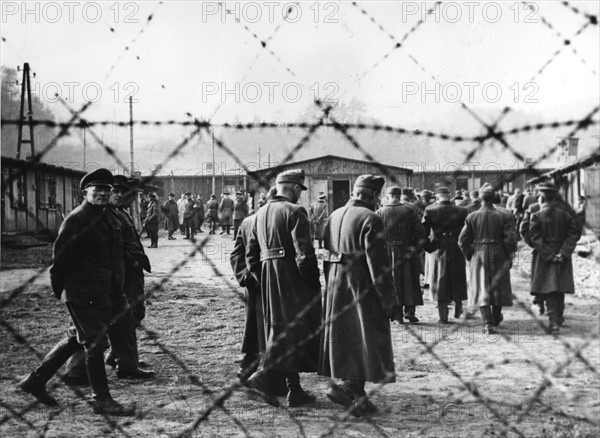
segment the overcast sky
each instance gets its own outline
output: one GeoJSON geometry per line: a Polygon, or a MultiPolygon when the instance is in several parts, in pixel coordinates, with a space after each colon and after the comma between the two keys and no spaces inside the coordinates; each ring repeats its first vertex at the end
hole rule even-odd
{"type": "MultiPolygon", "coordinates": [[[[500,124],[504,128],[545,121],[580,118],[599,103],[599,26],[591,24],[576,36],[589,19],[557,2],[534,2],[530,11],[521,2],[443,2],[432,15],[426,15],[433,2],[380,2],[340,3],[226,2],[227,15],[217,2],[166,2],[48,3],[34,3],[10,2],[2,2],[2,65],[14,67],[28,61],[35,72],[34,89],[50,102],[56,90],[77,109],[88,99],[97,100],[83,116],[89,120],[128,120],[128,106],[123,101],[133,94],[135,119],[186,120],[186,111],[201,119],[211,119],[216,123],[240,121],[298,121],[315,96],[346,102],[354,98],[365,103],[365,114],[387,124],[455,134],[480,135],[482,126],[460,106],[461,101],[491,123],[506,104],[514,109],[500,124]],[[419,26],[399,48],[394,48],[414,26],[419,26]]],[[[142,143],[158,135],[173,136],[173,130],[148,130],[136,133],[142,143]]],[[[582,12],[598,16],[599,2],[571,2],[582,12]]],[[[126,142],[128,132],[105,131],[107,141],[126,142]]],[[[60,104],[50,104],[52,108],[68,117],[60,104]]],[[[187,131],[178,129],[179,140],[187,131]]],[[[597,133],[597,126],[585,135],[597,133]]]]}

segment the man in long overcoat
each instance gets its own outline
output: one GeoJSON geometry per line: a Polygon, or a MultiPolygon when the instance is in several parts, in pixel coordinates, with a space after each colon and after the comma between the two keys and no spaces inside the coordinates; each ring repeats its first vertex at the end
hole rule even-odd
{"type": "Polygon", "coordinates": [[[390,262],[385,245],[383,220],[374,213],[384,181],[382,177],[370,175],[361,175],[356,180],[352,197],[345,206],[338,209],[331,214],[325,228],[325,249],[330,252],[324,263],[326,286],[323,311],[324,330],[321,336],[321,352],[319,360],[319,375],[342,379],[342,383],[333,383],[326,394],[331,400],[348,408],[355,417],[371,413],[377,409],[368,399],[364,390],[365,382],[395,382],[395,373],[390,328],[390,319],[396,319],[399,311],[399,305],[390,262]]]}
{"type": "Polygon", "coordinates": [[[242,192],[236,192],[236,197],[233,208],[233,219],[234,233],[233,240],[236,240],[239,228],[243,220],[247,217],[249,213],[249,209],[248,204],[242,192]]]}
{"type": "Polygon", "coordinates": [[[328,215],[328,206],[326,200],[326,196],[323,192],[319,197],[318,201],[312,204],[309,209],[309,217],[311,228],[311,235],[313,240],[317,239],[319,244],[319,248],[323,248],[323,234],[328,215]]]}
{"type": "Polygon", "coordinates": [[[207,215],[206,218],[210,229],[209,234],[215,234],[219,222],[218,217],[218,212],[219,204],[216,198],[215,194],[211,194],[206,206],[207,215]]]}
{"type": "Polygon", "coordinates": [[[158,246],[159,215],[160,215],[157,199],[157,195],[154,193],[150,193],[148,196],[149,202],[147,211],[147,215],[145,219],[143,224],[147,230],[150,238],[151,243],[148,248],[157,248],[158,246]]]}
{"type": "Polygon", "coordinates": [[[174,201],[175,196],[173,193],[169,193],[167,201],[163,205],[163,211],[166,217],[168,226],[168,240],[175,240],[175,237],[173,237],[173,233],[178,229],[179,225],[179,211],[178,206],[175,200],[174,201]]]}
{"type": "Polygon", "coordinates": [[[558,199],[557,187],[551,182],[539,185],[541,209],[532,215],[529,227],[529,236],[535,248],[533,255],[531,285],[531,294],[542,296],[546,302],[551,332],[557,333],[564,320],[564,302],[565,294],[574,294],[573,266],[571,258],[580,235],[580,228],[575,216],[564,209],[558,199]]]}
{"type": "Polygon", "coordinates": [[[509,215],[499,211],[493,205],[494,192],[493,187],[483,187],[480,194],[483,204],[478,210],[468,215],[463,228],[459,237],[459,245],[466,259],[470,261],[469,302],[470,307],[479,306],[484,323],[484,333],[495,334],[496,328],[502,320],[502,307],[513,305],[510,272],[512,265],[512,259],[517,247],[517,236],[513,221],[509,215]]]}
{"type": "Polygon", "coordinates": [[[428,240],[423,226],[417,212],[412,208],[399,202],[402,193],[400,187],[392,186],[386,190],[387,202],[385,206],[377,210],[376,214],[381,217],[384,223],[385,240],[393,272],[395,287],[398,297],[399,305],[404,307],[404,312],[399,314],[399,323],[403,317],[414,323],[419,321],[415,314],[416,306],[423,305],[422,291],[420,285],[420,273],[421,269],[420,256],[421,249],[428,240]]]}
{"type": "Polygon", "coordinates": [[[429,282],[430,286],[431,299],[438,302],[439,323],[448,324],[448,305],[450,301],[455,301],[454,316],[458,319],[462,313],[462,300],[467,300],[467,290],[465,260],[458,245],[458,237],[461,231],[468,213],[465,208],[453,204],[450,200],[450,190],[446,187],[438,187],[436,191],[437,203],[426,208],[424,213],[423,222],[428,237],[433,231],[433,238],[425,249],[434,256],[431,261],[429,282]]]}
{"type": "Polygon", "coordinates": [[[98,169],[82,177],[80,186],[84,194],[84,202],[70,213],[61,225],[53,250],[53,263],[49,274],[54,295],[65,303],[77,332],[77,340],[81,345],[65,340],[60,341],[46,356],[38,368],[18,384],[22,390],[33,395],[41,402],[50,405],[56,405],[57,401],[46,391],[45,384],[73,354],[80,350],[82,344],[85,351],[85,362],[93,399],[92,405],[95,413],[126,416],[134,414],[135,409],[122,406],[112,398],[108,385],[103,354],[108,345],[106,334],[121,358],[126,358],[128,353],[119,336],[112,337],[126,328],[128,311],[126,298],[123,291],[124,271],[122,229],[120,223],[107,207],[113,178],[112,173],[106,169],[98,169]]]}
{"type": "Polygon", "coordinates": [[[225,192],[221,201],[219,205],[219,212],[222,229],[221,234],[227,232],[227,235],[230,235],[231,223],[232,216],[234,207],[234,202],[229,196],[229,192],[225,192]]]}
{"type": "Polygon", "coordinates": [[[279,174],[276,179],[277,195],[256,213],[256,223],[252,230],[247,252],[250,269],[260,280],[266,341],[265,352],[258,371],[250,377],[248,383],[267,396],[272,401],[273,389],[269,383],[268,374],[272,369],[285,374],[288,387],[288,405],[293,408],[314,401],[315,397],[304,392],[300,385],[299,372],[316,372],[319,350],[319,338],[316,332],[320,325],[321,309],[321,295],[318,264],[310,236],[308,216],[304,207],[297,205],[301,192],[307,189],[304,183],[304,171],[295,168],[279,174]]]}

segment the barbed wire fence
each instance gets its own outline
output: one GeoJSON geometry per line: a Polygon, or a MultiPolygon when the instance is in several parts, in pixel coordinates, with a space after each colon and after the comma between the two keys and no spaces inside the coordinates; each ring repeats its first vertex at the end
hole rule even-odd
{"type": "MultiPolygon", "coordinates": [[[[483,134],[476,136],[465,136],[385,125],[358,123],[341,123],[332,114],[332,105],[316,100],[315,105],[320,115],[316,121],[296,123],[278,123],[216,124],[211,121],[219,110],[219,105],[209,120],[198,120],[191,112],[185,113],[189,120],[142,120],[123,122],[86,120],[83,116],[93,103],[87,102],[78,109],[71,108],[67,102],[59,99],[72,115],[67,122],[36,120],[33,125],[57,128],[59,133],[30,160],[38,163],[74,129],[87,129],[103,150],[123,168],[127,168],[114,149],[107,145],[93,128],[111,125],[126,127],[133,125],[191,127],[192,131],[147,175],[143,177],[143,182],[149,182],[174,158],[184,153],[194,139],[210,134],[216,128],[236,130],[303,129],[306,133],[288,152],[279,166],[290,163],[319,129],[333,129],[341,134],[351,146],[392,181],[398,183],[398,179],[357,140],[356,133],[361,131],[384,132],[438,139],[451,143],[474,144],[473,148],[464,154],[464,165],[491,143],[497,144],[522,163],[526,158],[508,141],[512,136],[550,129],[570,128],[567,138],[598,124],[599,106],[592,108],[579,119],[519,126],[504,130],[498,129],[499,124],[512,109],[504,107],[492,124],[486,123],[477,112],[460,100],[459,106],[481,124],[483,134]]],[[[510,432],[518,436],[526,436],[518,427],[537,405],[551,414],[599,426],[598,418],[567,413],[564,409],[544,404],[541,397],[551,386],[569,397],[578,397],[569,388],[559,384],[555,378],[576,361],[594,378],[599,379],[599,372],[582,352],[597,339],[600,327],[593,330],[576,346],[559,334],[552,334],[564,351],[567,357],[552,367],[542,363],[508,333],[501,330],[500,336],[513,345],[536,367],[542,380],[530,396],[515,404],[491,398],[483,393],[475,380],[482,373],[499,365],[490,362],[481,364],[481,368],[470,380],[437,352],[435,347],[461,330],[461,324],[448,327],[446,334],[430,342],[412,325],[403,326],[421,347],[415,357],[426,356],[432,358],[470,394],[489,411],[502,426],[501,436],[510,432]],[[516,417],[503,414],[499,406],[511,408],[516,417]]],[[[234,393],[243,389],[238,377],[234,377],[219,389],[209,388],[179,354],[160,340],[160,334],[142,324],[140,328],[151,342],[188,376],[190,382],[208,395],[210,402],[177,436],[191,436],[218,410],[222,411],[235,427],[246,437],[252,436],[251,430],[225,405],[234,393]]],[[[191,238],[191,250],[145,293],[145,300],[150,301],[160,292],[164,292],[170,278],[199,256],[208,263],[213,273],[220,278],[231,297],[244,303],[244,295],[205,251],[210,237],[199,240],[191,238]]],[[[0,302],[0,324],[18,344],[39,360],[44,356],[6,317],[11,305],[49,269],[45,267],[38,270],[19,286],[11,290],[0,302]]],[[[589,28],[598,27],[597,18],[563,0],[565,8],[586,21],[569,40],[543,16],[541,22],[561,41],[561,45],[531,77],[536,78],[543,73],[565,47],[569,46],[574,55],[596,75],[596,71],[575,48],[573,41],[589,28]]],[[[360,76],[365,77],[388,59],[391,53],[404,50],[405,42],[415,33],[428,25],[422,18],[399,40],[355,1],[353,6],[394,43],[394,47],[360,76]]],[[[338,318],[358,305],[361,299],[374,290],[365,290],[352,302],[326,320],[320,326],[277,359],[275,366],[320,334],[338,318]]],[[[263,39],[247,26],[241,24],[260,49],[272,57],[294,78],[298,76],[271,47],[270,43],[277,35],[283,24],[278,25],[269,37],[263,39]]],[[[40,404],[36,400],[20,410],[1,399],[0,404],[7,412],[0,420],[0,425],[12,420],[21,422],[35,431],[36,427],[25,415],[40,404]]],[[[538,168],[543,161],[558,150],[557,144],[523,168],[502,174],[498,185],[513,181],[524,173],[540,176],[538,168]]],[[[105,77],[110,75],[136,42],[148,30],[158,7],[149,16],[134,39],[125,45],[123,51],[109,69],[105,77]]],[[[242,170],[248,172],[247,166],[222,137],[214,136],[216,146],[239,165],[242,170]]],[[[513,301],[544,331],[548,324],[530,309],[530,304],[513,294],[513,301]]],[[[332,436],[353,414],[351,407],[320,433],[320,437],[332,436]]],[[[280,407],[296,427],[299,436],[307,436],[305,428],[292,409],[280,407]]],[[[264,176],[248,173],[260,187],[268,187],[277,170],[271,170],[264,176]]],[[[127,429],[105,414],[105,420],[111,432],[131,436],[127,429]]],[[[51,412],[39,433],[42,437],[47,433],[51,423],[67,406],[61,406],[51,412]]],[[[512,262],[508,260],[494,278],[490,290],[497,289],[500,278],[511,269],[512,262]]],[[[364,417],[378,436],[389,436],[374,417],[364,417]]],[[[322,297],[318,296],[295,316],[290,326],[294,326],[322,297]]],[[[406,54],[413,63],[436,82],[441,82],[412,54],[406,54]]],[[[14,172],[3,185],[3,196],[13,196],[8,188],[23,172],[14,172]]],[[[377,384],[367,394],[368,398],[377,394],[395,377],[390,375],[387,381],[377,384]]],[[[86,395],[77,388],[69,386],[78,400],[87,402],[86,395]]],[[[2,127],[18,125],[19,121],[2,119],[2,127]]],[[[260,59],[258,54],[245,73],[245,78],[260,59]]],[[[285,340],[291,330],[287,330],[275,341],[275,345],[285,340]]],[[[414,256],[414,250],[396,263],[400,264],[414,256]]],[[[433,14],[442,2],[436,2],[426,15],[433,14]]],[[[343,269],[349,272],[354,266],[350,262],[343,269]]],[[[50,392],[61,384],[57,381],[49,388],[50,392]]],[[[124,316],[124,312],[114,316],[114,321],[124,316]]],[[[85,227],[73,239],[85,232],[85,227]]],[[[110,32],[116,35],[116,30],[109,28],[110,32]]],[[[137,61],[144,62],[135,53],[137,61]]]]}

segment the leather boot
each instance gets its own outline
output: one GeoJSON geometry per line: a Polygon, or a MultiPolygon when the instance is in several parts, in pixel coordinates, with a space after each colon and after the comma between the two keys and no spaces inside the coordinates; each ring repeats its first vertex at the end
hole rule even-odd
{"type": "Polygon", "coordinates": [[[25,392],[30,394],[34,396],[37,400],[44,404],[48,406],[54,406],[58,405],[57,400],[52,397],[47,391],[45,385],[46,382],[37,375],[34,370],[34,372],[30,373],[27,377],[19,382],[18,387],[25,392]]]}
{"type": "Polygon", "coordinates": [[[111,399],[111,397],[108,385],[105,367],[102,354],[90,356],[86,353],[86,368],[94,400],[102,400],[111,399]]]}
{"type": "Polygon", "coordinates": [[[548,333],[557,333],[560,331],[559,318],[559,299],[558,295],[561,293],[554,292],[547,295],[546,301],[547,307],[547,312],[549,319],[549,324],[548,333]]]}
{"type": "Polygon", "coordinates": [[[287,397],[288,407],[298,407],[306,404],[313,403],[316,399],[316,397],[304,391],[300,384],[299,373],[287,373],[286,376],[287,384],[289,391],[287,397]]]}
{"type": "Polygon", "coordinates": [[[482,317],[484,323],[483,334],[496,334],[498,333],[495,328],[493,323],[493,319],[491,306],[481,306],[480,309],[482,317]]]}
{"type": "Polygon", "coordinates": [[[492,307],[492,312],[493,326],[498,327],[501,321],[502,322],[503,321],[502,306],[498,306],[494,305],[490,307],[492,307]]]}
{"type": "Polygon", "coordinates": [[[562,326],[564,321],[565,298],[565,294],[562,292],[557,292],[558,308],[558,313],[557,322],[559,326],[562,326]]]}
{"type": "Polygon", "coordinates": [[[456,300],[458,301],[455,301],[454,313],[454,317],[455,319],[459,319],[461,316],[463,312],[463,305],[461,300],[456,300]]]}
{"type": "Polygon", "coordinates": [[[445,300],[438,300],[438,308],[439,320],[438,322],[442,324],[448,324],[448,317],[449,313],[448,308],[448,302],[445,300]]]}
{"type": "MultiPolygon", "coordinates": [[[[405,314],[404,318],[406,318],[409,322],[414,323],[420,322],[419,321],[419,320],[415,315],[416,306],[415,305],[411,305],[409,306],[404,306],[405,314]]],[[[400,320],[402,319],[400,316],[400,320]]]]}

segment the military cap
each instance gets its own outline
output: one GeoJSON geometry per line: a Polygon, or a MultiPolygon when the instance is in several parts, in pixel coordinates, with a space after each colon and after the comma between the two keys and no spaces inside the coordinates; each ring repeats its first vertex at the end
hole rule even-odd
{"type": "Polygon", "coordinates": [[[153,192],[154,193],[150,193],[147,195],[156,199],[157,198],[158,198],[157,194],[153,192]]]}
{"type": "Polygon", "coordinates": [[[414,191],[413,188],[409,187],[405,188],[402,188],[401,193],[403,195],[409,196],[413,196],[414,195],[414,191]]]}
{"type": "Polygon", "coordinates": [[[174,197],[175,196],[174,193],[169,193],[168,195],[169,197],[172,196],[174,197]]]}
{"type": "Polygon", "coordinates": [[[216,196],[214,193],[210,195],[210,198],[216,198],[216,196]]]}
{"type": "Polygon", "coordinates": [[[125,175],[114,175],[113,182],[112,186],[116,188],[117,187],[119,187],[126,190],[129,190],[129,186],[128,179],[125,175]]]}
{"type": "Polygon", "coordinates": [[[386,194],[391,195],[401,195],[402,193],[402,191],[400,187],[396,186],[390,186],[392,187],[388,187],[386,191],[386,194]]]}
{"type": "Polygon", "coordinates": [[[493,195],[495,192],[492,186],[487,184],[485,184],[479,189],[479,193],[482,197],[485,195],[493,195]]]}
{"type": "Polygon", "coordinates": [[[222,192],[222,195],[228,195],[231,193],[228,191],[224,191],[226,192],[222,192]]]}
{"type": "Polygon", "coordinates": [[[435,193],[438,194],[443,194],[448,195],[450,194],[450,190],[447,187],[443,186],[441,187],[436,188],[435,193]]]}
{"type": "Polygon", "coordinates": [[[80,182],[80,189],[83,190],[87,187],[97,185],[112,186],[114,177],[112,173],[107,169],[103,168],[99,168],[83,176],[80,182]]]}
{"type": "Polygon", "coordinates": [[[191,192],[187,192],[186,191],[185,196],[191,196],[191,192]]]}
{"type": "Polygon", "coordinates": [[[369,174],[359,175],[354,184],[354,188],[364,187],[371,189],[375,191],[380,192],[386,180],[382,177],[369,174]]]}
{"type": "Polygon", "coordinates": [[[321,192],[319,195],[319,199],[326,199],[326,195],[325,194],[321,192]]]}
{"type": "Polygon", "coordinates": [[[291,169],[286,171],[279,173],[276,178],[276,184],[285,183],[290,183],[297,184],[301,186],[302,190],[308,190],[304,183],[305,181],[305,172],[301,169],[291,169]]]}
{"type": "Polygon", "coordinates": [[[537,188],[539,192],[557,192],[558,190],[557,186],[554,183],[550,182],[545,182],[540,184],[539,184],[537,188]]]}
{"type": "Polygon", "coordinates": [[[236,191],[236,195],[240,195],[240,196],[244,194],[240,191],[236,191]]]}
{"type": "Polygon", "coordinates": [[[433,193],[429,190],[425,189],[421,191],[421,196],[431,196],[433,193]]]}

